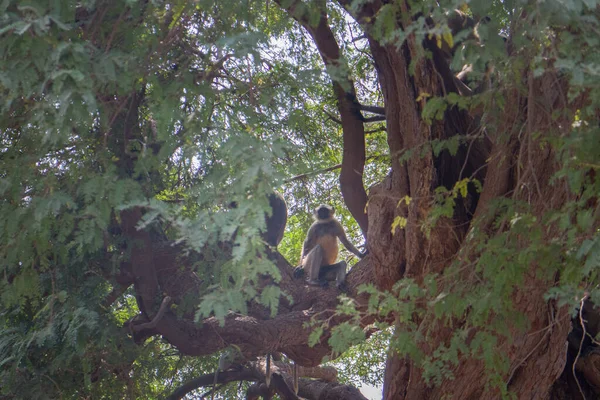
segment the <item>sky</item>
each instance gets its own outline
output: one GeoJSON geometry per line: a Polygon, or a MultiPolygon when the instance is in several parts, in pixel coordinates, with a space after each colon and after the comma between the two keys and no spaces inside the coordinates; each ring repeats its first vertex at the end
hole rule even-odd
{"type": "Polygon", "coordinates": [[[369,385],[364,385],[359,387],[360,390],[363,395],[370,400],[381,400],[382,398],[382,387],[377,387],[369,385]]]}

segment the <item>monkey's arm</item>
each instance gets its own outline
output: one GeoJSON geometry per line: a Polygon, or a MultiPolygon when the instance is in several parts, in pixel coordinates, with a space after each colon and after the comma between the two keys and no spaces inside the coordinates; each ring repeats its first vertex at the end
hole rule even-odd
{"type": "Polygon", "coordinates": [[[307,234],[307,236],[303,244],[303,246],[301,256],[301,260],[308,255],[309,252],[315,247],[316,243],[315,225],[313,224],[310,228],[307,234]]]}
{"type": "Polygon", "coordinates": [[[299,278],[303,276],[305,272],[304,269],[304,264],[305,258],[311,250],[315,247],[316,243],[315,225],[313,224],[309,229],[307,236],[303,244],[300,263],[294,270],[293,274],[295,278],[299,278]]]}
{"type": "Polygon", "coordinates": [[[364,257],[364,254],[359,251],[348,239],[343,228],[339,222],[338,223],[338,235],[337,235],[340,241],[345,247],[348,250],[355,254],[357,257],[362,258],[364,257]]]}

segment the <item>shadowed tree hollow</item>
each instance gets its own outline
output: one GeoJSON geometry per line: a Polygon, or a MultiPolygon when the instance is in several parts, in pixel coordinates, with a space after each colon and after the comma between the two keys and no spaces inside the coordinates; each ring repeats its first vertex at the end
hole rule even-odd
{"type": "Polygon", "coordinates": [[[382,388],[382,399],[592,399],[600,395],[599,304],[600,243],[597,171],[600,167],[600,5],[595,1],[390,1],[370,0],[94,1],[10,2],[0,4],[0,398],[115,398],[366,399],[357,387],[367,383],[382,388]],[[294,274],[314,207],[331,203],[351,242],[368,252],[361,260],[343,250],[338,257],[351,265],[343,292],[334,285],[313,286],[294,274]]]}

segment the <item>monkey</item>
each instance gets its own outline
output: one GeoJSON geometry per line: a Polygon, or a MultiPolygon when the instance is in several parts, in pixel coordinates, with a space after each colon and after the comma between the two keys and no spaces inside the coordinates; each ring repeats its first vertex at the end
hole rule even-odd
{"type": "MultiPolygon", "coordinates": [[[[447,13],[447,24],[453,37],[457,37],[460,33],[465,39],[479,41],[477,30],[478,21],[477,23],[474,18],[459,10],[455,9],[447,13]]],[[[459,45],[459,43],[455,43],[452,47],[444,40],[441,41],[441,49],[449,63],[452,61],[453,56],[459,45]]]]}
{"type": "Polygon", "coordinates": [[[332,267],[337,266],[336,281],[336,286],[341,289],[346,277],[346,265],[345,261],[335,264],[339,249],[338,238],[346,248],[360,258],[364,258],[364,254],[350,243],[341,224],[334,217],[335,211],[333,207],[328,205],[319,205],[314,212],[314,217],[315,221],[308,230],[307,236],[303,244],[301,259],[301,264],[294,273],[295,276],[300,275],[304,270],[308,274],[307,281],[308,285],[323,285],[323,281],[319,279],[319,274],[324,267],[330,266],[332,267]]]}
{"type": "MultiPolygon", "coordinates": [[[[282,361],[282,354],[279,352],[266,353],[265,376],[265,382],[268,389],[270,386],[272,374],[271,367],[272,362],[282,361]]],[[[292,375],[293,389],[295,394],[298,395],[298,383],[299,379],[298,368],[297,362],[293,361],[292,371],[292,375]]]]}
{"type": "MultiPolygon", "coordinates": [[[[266,197],[268,197],[271,213],[265,213],[265,230],[261,232],[261,237],[266,244],[272,247],[276,248],[283,238],[287,220],[287,205],[282,195],[278,191],[274,191],[266,197]]],[[[237,208],[238,205],[236,201],[232,201],[227,205],[231,209],[237,208]]],[[[232,236],[235,237],[236,233],[232,236]]]]}
{"type": "Polygon", "coordinates": [[[271,365],[275,363],[275,362],[279,362],[283,360],[282,353],[276,351],[267,353],[265,360],[266,358],[265,372],[265,382],[268,388],[270,384],[273,372],[271,371],[272,367],[271,365]]]}
{"type": "Polygon", "coordinates": [[[281,241],[283,237],[287,221],[287,205],[282,195],[279,192],[275,191],[268,196],[269,200],[269,204],[272,210],[271,215],[265,214],[265,221],[266,231],[262,232],[262,239],[269,245],[276,248],[281,241]]]}

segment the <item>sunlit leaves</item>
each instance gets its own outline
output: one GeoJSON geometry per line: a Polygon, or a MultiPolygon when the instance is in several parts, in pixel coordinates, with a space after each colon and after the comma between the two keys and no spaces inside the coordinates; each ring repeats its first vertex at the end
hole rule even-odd
{"type": "Polygon", "coordinates": [[[344,322],[334,328],[329,342],[332,346],[332,349],[335,354],[340,354],[346,350],[350,346],[360,343],[365,340],[365,335],[363,329],[359,326],[355,324],[347,322],[344,322]]]}
{"type": "MultiPolygon", "coordinates": [[[[507,319],[518,329],[527,323],[514,309],[514,289],[532,279],[555,279],[557,286],[547,294],[559,304],[576,304],[585,292],[598,301],[599,248],[597,231],[598,161],[600,150],[597,122],[600,42],[595,0],[546,1],[533,5],[511,1],[411,2],[410,15],[402,15],[401,2],[387,2],[375,15],[356,22],[335,2],[302,1],[291,13],[315,28],[325,12],[343,53],[343,62],[326,70],[310,39],[275,2],[237,0],[76,2],[60,0],[47,3],[6,1],[0,5],[0,253],[2,321],[0,343],[3,390],[33,387],[23,398],[86,396],[161,398],[176,384],[214,366],[215,360],[188,360],[167,354],[172,348],[159,340],[148,340],[132,356],[130,331],[122,325],[139,312],[132,288],[122,294],[114,277],[137,244],[126,243],[121,227],[121,211],[140,206],[145,215],[135,228],[180,245],[184,252],[205,254],[190,267],[202,282],[200,293],[173,307],[174,312],[218,319],[222,323],[230,312],[247,313],[249,302],[258,302],[274,316],[280,311],[279,271],[267,260],[259,233],[269,208],[266,194],[282,187],[291,212],[281,252],[295,263],[315,204],[332,202],[355,244],[364,239],[344,208],[338,182],[343,136],[331,83],[354,79],[360,103],[385,106],[368,40],[396,48],[431,38],[437,48],[457,46],[450,66],[454,74],[469,64],[473,90],[490,81],[494,90],[466,97],[447,88],[444,97],[418,91],[418,117],[430,125],[453,123],[445,118],[451,108],[474,113],[485,130],[459,133],[421,143],[406,143],[400,154],[389,154],[386,125],[368,125],[365,187],[378,182],[389,173],[389,161],[410,163],[416,158],[456,157],[471,150],[473,140],[487,140],[495,146],[516,142],[528,151],[487,162],[504,164],[516,189],[490,202],[482,218],[493,221],[483,230],[474,221],[459,240],[466,250],[449,258],[445,273],[397,282],[389,293],[368,286],[360,291],[369,298],[366,312],[398,322],[390,346],[419,363],[432,384],[447,378],[457,358],[472,356],[483,360],[487,370],[507,371],[496,346],[508,334],[507,319]],[[499,119],[506,107],[526,102],[528,70],[538,79],[548,79],[545,91],[570,83],[567,103],[544,104],[521,111],[551,115],[548,131],[529,132],[528,121],[499,119]],[[558,192],[566,187],[564,207],[551,198],[540,212],[529,203],[542,193],[526,180],[538,173],[525,165],[532,152],[548,152],[562,168],[553,178],[558,192]],[[430,317],[457,333],[427,359],[419,348],[432,332],[420,331],[414,321],[430,317]],[[447,23],[448,13],[457,8],[478,19],[490,15],[491,21],[451,37],[447,23]],[[562,119],[572,104],[582,93],[575,117],[562,119]],[[111,294],[118,297],[108,306],[104,302],[111,294]],[[128,389],[122,377],[136,381],[128,389]],[[514,88],[519,98],[505,97],[514,88]],[[260,285],[266,275],[274,284],[260,285]]],[[[418,226],[408,226],[408,216],[398,214],[391,223],[391,233],[405,235],[410,228],[429,236],[439,224],[451,223],[459,211],[471,216],[482,185],[474,176],[462,176],[454,182],[433,189],[425,198],[402,192],[392,200],[398,208],[422,214],[418,226]]],[[[362,341],[370,332],[358,328],[362,310],[345,298],[337,311],[352,321],[335,328],[319,324],[309,338],[314,346],[326,332],[336,353],[362,341]]],[[[355,15],[368,0],[351,1],[348,10],[355,15]]],[[[410,175],[409,188],[419,184],[419,176],[410,175]]]]}
{"type": "Polygon", "coordinates": [[[391,231],[392,235],[395,235],[397,229],[404,229],[406,226],[408,221],[406,217],[396,216],[393,221],[391,227],[391,231]]]}

